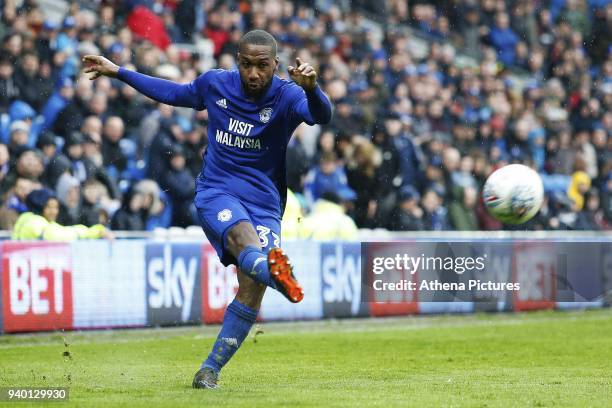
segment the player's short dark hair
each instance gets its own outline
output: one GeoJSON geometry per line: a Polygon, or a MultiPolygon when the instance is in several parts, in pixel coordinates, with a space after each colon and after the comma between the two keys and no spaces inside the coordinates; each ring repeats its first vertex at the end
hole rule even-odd
{"type": "Polygon", "coordinates": [[[248,32],[241,37],[238,44],[238,50],[242,49],[243,46],[247,44],[256,45],[262,45],[271,47],[272,56],[276,57],[277,51],[277,42],[271,34],[263,30],[257,29],[248,32]]]}

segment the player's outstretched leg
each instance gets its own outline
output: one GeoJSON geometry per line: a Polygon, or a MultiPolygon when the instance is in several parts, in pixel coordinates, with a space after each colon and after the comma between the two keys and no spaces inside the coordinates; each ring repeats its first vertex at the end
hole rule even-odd
{"type": "Polygon", "coordinates": [[[238,267],[245,275],[258,282],[278,290],[289,300],[294,303],[300,302],[303,298],[303,290],[295,278],[292,272],[292,266],[284,252],[279,248],[273,248],[266,254],[259,245],[259,239],[252,225],[247,222],[242,222],[237,224],[228,232],[227,241],[227,246],[230,251],[235,254],[238,261],[238,267]]]}
{"type": "Polygon", "coordinates": [[[276,287],[287,299],[294,303],[300,302],[304,298],[304,293],[302,288],[295,278],[292,271],[292,266],[286,254],[279,248],[272,248],[268,253],[268,262],[267,262],[272,279],[275,281],[276,287]]]}
{"type": "Polygon", "coordinates": [[[259,246],[259,239],[250,223],[244,222],[233,227],[228,234],[227,246],[231,253],[238,259],[239,267],[241,271],[238,275],[239,288],[235,300],[226,308],[223,325],[210,354],[194,377],[193,388],[217,388],[217,382],[220,371],[236,352],[248,334],[255,321],[267,286],[278,288],[291,302],[300,302],[303,297],[303,292],[292,273],[291,265],[286,255],[278,248],[271,249],[267,257],[261,250],[259,246]]]}
{"type": "Polygon", "coordinates": [[[240,253],[237,258],[239,270],[250,278],[269,287],[276,289],[276,285],[271,275],[268,267],[267,258],[265,254],[259,246],[247,245],[240,253]]]}

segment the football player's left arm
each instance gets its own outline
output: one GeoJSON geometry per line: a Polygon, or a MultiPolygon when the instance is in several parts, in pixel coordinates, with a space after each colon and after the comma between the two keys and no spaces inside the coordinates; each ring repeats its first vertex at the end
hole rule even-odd
{"type": "Polygon", "coordinates": [[[298,99],[294,107],[294,111],[298,116],[302,120],[310,125],[315,124],[326,124],[330,122],[332,115],[332,109],[330,101],[325,94],[317,84],[317,74],[313,67],[307,63],[302,63],[300,59],[296,57],[296,67],[289,66],[288,71],[291,79],[304,90],[305,96],[298,99]]]}

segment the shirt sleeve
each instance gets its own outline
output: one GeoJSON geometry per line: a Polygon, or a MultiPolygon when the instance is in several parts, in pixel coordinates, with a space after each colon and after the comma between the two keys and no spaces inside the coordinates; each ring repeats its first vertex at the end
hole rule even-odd
{"type": "Polygon", "coordinates": [[[214,75],[214,71],[209,71],[199,76],[193,81],[187,84],[180,84],[163,79],[150,76],[122,68],[118,71],[117,78],[129,85],[144,95],[157,101],[169,105],[183,107],[189,107],[198,110],[202,110],[206,109],[204,98],[211,80],[214,75]]]}
{"type": "Polygon", "coordinates": [[[14,226],[11,239],[16,240],[34,240],[42,238],[42,236],[48,223],[45,219],[30,212],[27,212],[20,215],[14,226]]]}
{"type": "Polygon", "coordinates": [[[330,122],[332,115],[332,109],[330,101],[318,85],[313,91],[306,92],[300,87],[296,85],[292,91],[291,107],[292,116],[301,122],[305,122],[310,125],[319,124],[326,124],[330,122]]]}
{"type": "Polygon", "coordinates": [[[100,239],[106,229],[103,225],[97,224],[91,227],[87,227],[83,225],[63,226],[52,221],[46,228],[42,237],[45,240],[49,241],[68,242],[80,239],[100,239]]]}

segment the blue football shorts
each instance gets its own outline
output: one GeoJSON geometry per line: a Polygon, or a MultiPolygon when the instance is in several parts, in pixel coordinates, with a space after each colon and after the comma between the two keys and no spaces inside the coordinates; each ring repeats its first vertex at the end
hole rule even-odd
{"type": "Polygon", "coordinates": [[[247,208],[234,196],[218,189],[208,188],[197,192],[194,201],[197,210],[200,223],[206,236],[216,251],[223,265],[227,266],[231,264],[238,266],[235,258],[226,248],[227,234],[231,227],[242,221],[246,221],[251,223],[259,237],[263,252],[267,253],[270,249],[281,245],[281,226],[280,219],[256,208],[247,208]]]}

